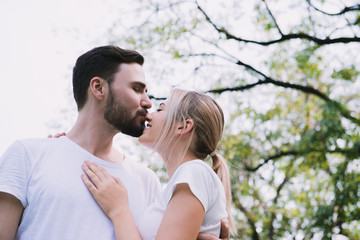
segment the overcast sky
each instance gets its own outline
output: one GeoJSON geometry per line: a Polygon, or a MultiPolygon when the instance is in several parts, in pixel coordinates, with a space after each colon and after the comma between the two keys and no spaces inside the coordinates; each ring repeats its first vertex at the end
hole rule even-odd
{"type": "Polygon", "coordinates": [[[1,31],[0,58],[0,69],[2,90],[0,94],[0,156],[15,139],[38,137],[44,137],[49,133],[51,124],[58,117],[61,110],[74,108],[74,104],[70,96],[72,67],[78,56],[84,52],[96,46],[108,44],[107,31],[118,17],[111,7],[117,1],[111,0],[64,0],[60,1],[50,0],[0,0],[0,27],[1,31]]]}

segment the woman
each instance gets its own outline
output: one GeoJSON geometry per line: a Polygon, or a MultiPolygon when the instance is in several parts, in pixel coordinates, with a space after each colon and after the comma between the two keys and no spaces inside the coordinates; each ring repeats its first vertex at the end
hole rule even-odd
{"type": "Polygon", "coordinates": [[[217,103],[210,97],[202,93],[191,91],[176,90],[172,92],[171,97],[161,104],[157,111],[151,114],[147,126],[139,140],[142,145],[152,148],[163,158],[169,178],[169,183],[144,214],[143,220],[136,226],[128,207],[127,192],[119,179],[113,177],[99,166],[94,163],[85,162],[83,168],[88,177],[82,175],[83,180],[100,206],[113,223],[117,239],[195,239],[199,232],[210,233],[219,236],[221,219],[228,219],[230,230],[234,229],[230,213],[231,199],[230,187],[228,170],[224,159],[217,153],[216,149],[222,136],[224,121],[223,112],[217,103]],[[204,161],[208,155],[212,158],[213,165],[212,170],[204,161]]]}

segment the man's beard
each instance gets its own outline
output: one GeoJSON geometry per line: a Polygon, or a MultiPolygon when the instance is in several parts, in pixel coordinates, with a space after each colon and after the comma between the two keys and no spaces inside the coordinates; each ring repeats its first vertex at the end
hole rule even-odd
{"type": "Polygon", "coordinates": [[[145,109],[138,110],[133,118],[129,109],[124,105],[126,104],[117,103],[115,96],[110,86],[109,94],[104,111],[104,117],[107,122],[124,134],[131,135],[129,136],[137,137],[141,136],[144,130],[145,125],[145,121],[141,121],[140,123],[137,123],[137,116],[144,116],[147,114],[147,110],[145,109]]]}

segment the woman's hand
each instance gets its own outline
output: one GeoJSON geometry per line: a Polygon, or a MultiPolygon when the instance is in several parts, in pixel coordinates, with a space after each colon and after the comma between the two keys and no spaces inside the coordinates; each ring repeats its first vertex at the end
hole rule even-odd
{"type": "Polygon", "coordinates": [[[229,230],[229,226],[227,222],[223,219],[221,222],[221,228],[220,237],[217,237],[213,235],[204,233],[200,233],[197,237],[197,240],[229,240],[230,238],[229,230]]]}
{"type": "Polygon", "coordinates": [[[128,201],[128,195],[127,191],[125,187],[119,178],[116,178],[109,174],[106,170],[95,163],[90,163],[89,161],[85,161],[82,166],[82,168],[86,174],[81,175],[83,181],[93,196],[106,215],[112,220],[117,215],[121,214],[125,211],[129,212],[128,201]]]}

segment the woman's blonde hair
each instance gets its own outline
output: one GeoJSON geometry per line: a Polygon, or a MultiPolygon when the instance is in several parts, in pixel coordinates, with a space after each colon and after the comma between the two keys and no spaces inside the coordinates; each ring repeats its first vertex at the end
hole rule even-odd
{"type": "Polygon", "coordinates": [[[209,155],[211,155],[213,169],[219,177],[223,184],[226,196],[226,204],[228,215],[228,219],[230,230],[233,232],[235,228],[230,212],[231,204],[231,191],[229,175],[229,171],[225,160],[216,150],[219,143],[222,137],[224,125],[224,116],[221,107],[209,96],[203,93],[192,91],[186,91],[174,88],[169,99],[169,106],[166,106],[168,113],[164,126],[156,141],[154,148],[155,151],[162,151],[162,149],[171,149],[171,144],[175,140],[176,142],[175,132],[179,123],[184,123],[184,128],[187,119],[191,119],[193,122],[193,128],[186,144],[182,145],[182,159],[189,149],[197,158],[204,160],[209,155]]]}

